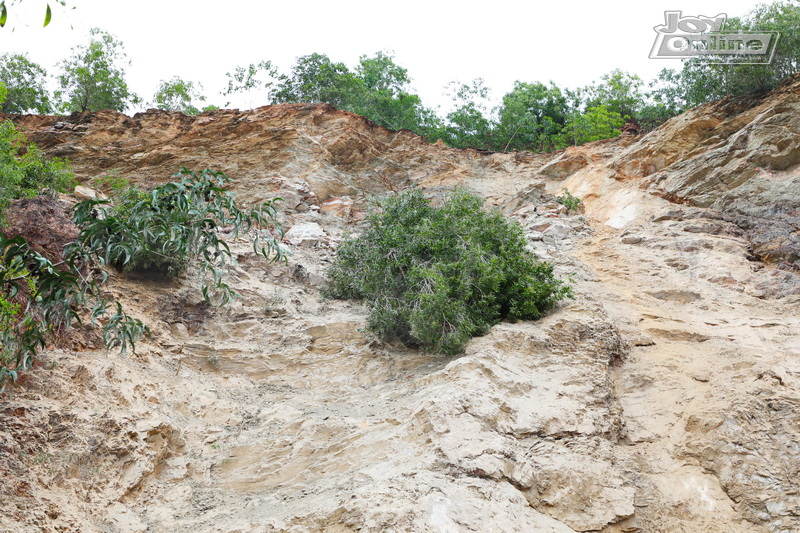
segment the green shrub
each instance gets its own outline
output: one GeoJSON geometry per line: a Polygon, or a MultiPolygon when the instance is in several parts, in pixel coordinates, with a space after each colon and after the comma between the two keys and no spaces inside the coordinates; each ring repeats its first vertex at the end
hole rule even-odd
{"type": "Polygon", "coordinates": [[[14,199],[35,197],[44,190],[63,192],[72,192],[76,183],[68,162],[58,158],[48,159],[33,143],[28,143],[23,135],[16,131],[14,124],[10,121],[0,122],[0,223],[3,218],[3,213],[14,199]]]}
{"type": "Polygon", "coordinates": [[[201,290],[208,301],[214,298],[220,305],[228,302],[236,295],[225,281],[233,257],[227,244],[217,231],[224,227],[232,239],[254,229],[253,249],[268,259],[275,260],[285,257],[276,239],[270,235],[260,236],[260,231],[271,227],[280,233],[281,229],[276,220],[275,199],[254,209],[247,210],[239,207],[231,194],[222,187],[230,180],[221,173],[205,170],[198,174],[182,168],[176,176],[182,178],[145,192],[134,188],[120,190],[116,206],[104,200],[86,200],[76,205],[73,218],[80,231],[78,239],[64,248],[63,260],[56,264],[30,248],[22,237],[0,237],[0,393],[17,380],[19,372],[30,368],[38,352],[52,336],[65,331],[83,315],[91,317],[92,324],[101,326],[104,343],[108,349],[120,348],[123,354],[147,331],[146,325],[124,313],[120,304],[110,299],[101,289],[108,276],[103,267],[109,263],[125,269],[162,269],[171,276],[192,261],[197,261],[201,271],[207,274],[201,290]]]}
{"type": "Polygon", "coordinates": [[[124,355],[128,346],[134,347],[136,340],[148,330],[143,323],[125,314],[118,302],[112,312],[107,311],[111,304],[100,288],[106,276],[86,275],[92,268],[91,258],[76,243],[65,249],[63,261],[56,264],[32,249],[22,237],[7,238],[0,235],[0,393],[17,381],[19,372],[31,368],[39,349],[45,347],[50,336],[66,331],[74,321],[81,322],[80,311],[86,311],[91,317],[92,325],[103,319],[103,338],[108,349],[119,347],[124,355]]]}
{"type": "MultiPolygon", "coordinates": [[[[209,302],[214,296],[221,305],[229,302],[235,295],[224,279],[234,259],[228,245],[218,232],[219,228],[230,226],[232,239],[248,231],[273,228],[280,234],[282,230],[277,222],[275,205],[280,199],[274,199],[254,209],[241,209],[231,193],[223,187],[231,180],[222,173],[206,169],[199,174],[184,168],[172,177],[181,179],[144,191],[132,186],[116,194],[114,205],[104,200],[85,200],[76,206],[74,219],[81,231],[79,243],[94,255],[100,264],[110,264],[122,270],[150,273],[169,279],[183,272],[191,261],[195,261],[206,276],[202,291],[209,302]]],[[[268,259],[276,260],[284,257],[277,240],[268,233],[263,235],[256,231],[253,243],[254,250],[268,259]]]]}
{"type": "Polygon", "coordinates": [[[562,189],[562,194],[555,198],[557,202],[567,207],[568,211],[576,211],[581,207],[582,201],[578,198],[572,195],[566,187],[562,189]]]}
{"type": "MultiPolygon", "coordinates": [[[[171,234],[163,231],[150,233],[143,233],[135,251],[127,258],[123,255],[116,256],[111,262],[113,266],[123,271],[154,274],[165,279],[171,279],[183,273],[189,264],[188,258],[189,248],[184,246],[172,246],[171,254],[166,254],[161,251],[171,234]]],[[[133,185],[116,192],[113,198],[113,205],[105,215],[126,224],[141,225],[159,220],[162,228],[173,223],[181,225],[187,215],[181,215],[165,204],[171,201],[157,190],[155,202],[161,206],[153,209],[153,196],[133,185]]]]}
{"type": "Polygon", "coordinates": [[[572,295],[571,288],[554,277],[552,265],[538,260],[526,247],[526,241],[520,225],[504,218],[498,211],[483,211],[481,199],[462,189],[455,189],[437,208],[418,189],[382,201],[382,209],[373,211],[368,218],[368,227],[359,237],[346,240],[339,248],[336,261],[329,270],[325,293],[334,298],[362,300],[369,307],[368,328],[382,338],[395,336],[408,345],[421,345],[437,353],[448,354],[461,353],[470,338],[486,333],[491,326],[506,318],[513,320],[539,318],[563,298],[572,295]]]}

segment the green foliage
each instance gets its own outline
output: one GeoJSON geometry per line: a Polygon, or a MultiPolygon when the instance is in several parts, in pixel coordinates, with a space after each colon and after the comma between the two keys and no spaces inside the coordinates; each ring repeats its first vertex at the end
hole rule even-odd
{"type": "Polygon", "coordinates": [[[118,169],[112,169],[108,175],[91,179],[92,187],[94,188],[113,195],[117,196],[130,187],[130,183],[128,179],[120,176],[118,169]]]}
{"type": "Polygon", "coordinates": [[[130,64],[122,49],[122,43],[106,32],[95,28],[90,31],[91,38],[89,44],[73,48],[72,55],[61,63],[61,73],[57,78],[61,90],[56,92],[56,98],[60,100],[58,108],[63,113],[80,112],[90,110],[111,109],[124,112],[129,105],[141,103],[140,98],[130,91],[125,80],[125,67],[130,64]]]}
{"type": "Polygon", "coordinates": [[[418,189],[388,198],[369,217],[369,226],[358,238],[346,240],[339,248],[334,265],[329,269],[326,294],[335,298],[363,300],[369,308],[368,328],[383,338],[395,336],[407,344],[422,345],[438,353],[453,354],[461,352],[470,338],[487,332],[490,327],[505,318],[513,320],[538,318],[562,299],[572,294],[571,288],[554,277],[552,265],[539,261],[526,247],[526,241],[519,225],[506,219],[497,211],[485,211],[479,198],[462,189],[456,189],[437,208],[418,189]]]}
{"type": "Polygon", "coordinates": [[[549,86],[539,83],[525,83],[516,81],[512,91],[505,95],[499,113],[498,135],[504,142],[504,146],[500,147],[504,152],[510,149],[542,151],[563,148],[563,143],[560,134],[567,120],[567,99],[552,81],[549,86]]]}
{"type": "Polygon", "coordinates": [[[394,130],[408,129],[424,135],[432,123],[437,121],[435,114],[423,106],[419,96],[410,92],[408,87],[409,81],[406,70],[394,64],[391,57],[379,52],[374,58],[361,57],[356,72],[360,94],[346,105],[345,109],[368,117],[381,126],[394,130]]]}
{"type": "Polygon", "coordinates": [[[565,127],[564,131],[573,145],[580,145],[585,143],[617,136],[621,134],[620,128],[624,125],[624,121],[619,113],[608,110],[605,106],[599,105],[588,109],[585,113],[581,114],[574,113],[569,119],[565,127]]]}
{"type": "Polygon", "coordinates": [[[119,348],[124,354],[129,346],[135,349],[135,341],[148,330],[143,323],[124,314],[119,303],[113,313],[108,312],[109,301],[100,290],[106,275],[93,275],[89,258],[78,244],[68,245],[65,249],[63,262],[56,264],[31,249],[22,237],[7,238],[0,236],[0,344],[0,393],[17,381],[19,373],[33,365],[38,350],[45,347],[49,338],[70,328],[74,322],[81,322],[80,310],[90,311],[92,325],[104,320],[103,336],[107,346],[119,348]]]}
{"type": "Polygon", "coordinates": [[[645,96],[643,90],[644,84],[638,76],[616,69],[602,76],[602,83],[592,85],[586,88],[586,108],[603,106],[610,112],[619,114],[624,120],[636,120],[645,101],[645,96]]]}
{"type": "Polygon", "coordinates": [[[433,111],[423,106],[419,96],[410,92],[407,70],[395,64],[393,56],[379,51],[373,57],[361,56],[354,72],[343,63],[333,62],[327,55],[315,53],[297,58],[289,74],[282,74],[268,61],[236,68],[234,73],[228,73],[228,88],[222,95],[255,91],[263,91],[260,97],[272,104],[282,103],[325,102],[343,110],[350,111],[367,117],[380,125],[394,130],[409,129],[429,138],[433,137],[440,126],[440,121],[433,111]]]}
{"type": "Polygon", "coordinates": [[[290,75],[281,76],[274,98],[275,103],[288,102],[324,102],[345,110],[353,101],[357,101],[363,90],[362,81],[351,72],[344,63],[334,63],[324,54],[313,53],[309,55],[299,57],[292,67],[290,75]]]}
{"type": "Polygon", "coordinates": [[[80,231],[77,241],[66,246],[63,253],[64,260],[56,264],[32,250],[21,237],[7,238],[0,236],[0,384],[0,392],[16,381],[20,372],[31,367],[37,353],[51,337],[67,330],[84,315],[90,315],[92,325],[101,324],[103,339],[107,349],[119,348],[123,354],[148,330],[144,324],[126,314],[119,303],[108,298],[101,290],[108,276],[103,267],[109,264],[126,269],[162,268],[162,273],[173,275],[191,261],[197,260],[201,271],[207,275],[202,288],[204,296],[221,304],[228,302],[236,295],[224,280],[234,259],[228,246],[217,231],[224,227],[233,239],[241,233],[255,233],[253,249],[268,259],[276,260],[283,257],[283,252],[273,236],[260,234],[262,229],[280,229],[275,220],[275,200],[251,210],[241,209],[223,186],[230,180],[221,173],[205,170],[199,174],[183,169],[175,176],[181,179],[146,192],[130,187],[122,188],[125,181],[113,176],[106,181],[116,193],[117,204],[111,205],[106,201],[84,200],[75,207],[73,218],[80,231]]]}
{"type": "Polygon", "coordinates": [[[347,104],[344,109],[366,116],[381,126],[394,130],[409,129],[427,138],[440,127],[440,121],[433,111],[423,105],[419,96],[411,92],[409,76],[406,69],[396,64],[392,56],[383,52],[377,52],[373,57],[361,56],[355,73],[361,93],[357,98],[347,104]]]}
{"type": "Polygon", "coordinates": [[[577,211],[580,207],[582,203],[580,199],[572,195],[566,187],[562,189],[562,194],[556,197],[557,202],[565,206],[570,211],[577,211]]]}
{"type": "MultiPolygon", "coordinates": [[[[105,320],[103,335],[109,347],[119,347],[124,353],[146,329],[143,324],[125,315],[118,305],[115,313],[108,313],[109,302],[99,289],[105,277],[92,272],[93,265],[81,248],[74,245],[65,250],[63,261],[57,264],[29,248],[23,237],[6,238],[0,235],[0,393],[17,380],[20,371],[30,368],[39,349],[45,346],[47,339],[68,329],[75,320],[80,321],[79,311],[90,309],[91,321],[105,320]]],[[[45,190],[67,192],[74,188],[75,180],[67,162],[56,159],[48,160],[35,145],[26,143],[24,136],[17,132],[11,121],[0,123],[0,217],[13,199],[35,196],[45,190]]]]}
{"type": "Polygon", "coordinates": [[[671,108],[665,105],[658,103],[653,104],[647,104],[640,109],[636,120],[641,127],[640,131],[647,132],[652,130],[659,126],[672,117],[676,116],[678,113],[671,108]]]}
{"type": "Polygon", "coordinates": [[[262,61],[257,64],[250,64],[246,67],[239,66],[235,68],[234,73],[226,73],[228,80],[228,88],[222,92],[223,97],[238,93],[244,93],[256,90],[266,90],[265,101],[272,101],[272,88],[278,76],[278,72],[270,61],[262,61]]]}
{"type": "Polygon", "coordinates": [[[161,81],[158,91],[154,95],[154,103],[158,109],[173,111],[180,111],[187,115],[198,115],[201,111],[194,105],[194,101],[203,102],[207,99],[199,92],[203,86],[190,81],[185,81],[176,76],[168,81],[161,81]]]}
{"type": "Polygon", "coordinates": [[[454,105],[443,120],[410,89],[411,80],[406,69],[396,64],[391,54],[379,52],[370,57],[361,56],[355,70],[342,63],[333,62],[327,55],[317,53],[299,57],[288,74],[283,74],[269,61],[238,68],[228,75],[228,88],[223,95],[260,90],[260,97],[271,103],[324,102],[367,117],[380,125],[394,130],[408,129],[431,141],[441,139],[451,146],[502,151],[515,150],[547,151],[563,148],[576,142],[580,143],[616,136],[624,123],[619,118],[644,119],[648,126],[659,123],[673,114],[673,109],[649,100],[638,77],[619,70],[606,74],[600,83],[574,91],[563,90],[554,84],[515,82],[513,89],[503,97],[502,105],[490,110],[488,89],[480,78],[468,83],[451,82],[448,86],[454,105]]]}
{"type": "Polygon", "coordinates": [[[17,132],[12,122],[8,121],[0,123],[0,182],[0,222],[2,222],[4,212],[13,199],[33,197],[39,194],[43,190],[62,192],[71,192],[76,182],[68,162],[57,158],[47,159],[35,145],[27,142],[23,135],[17,132]]]}
{"type": "MultiPolygon", "coordinates": [[[[479,79],[471,85],[460,85],[455,96],[456,109],[448,115],[443,137],[450,146],[485,148],[504,152],[510,150],[549,151],[563,148],[567,146],[617,136],[624,123],[620,111],[638,116],[646,107],[640,79],[617,70],[603,77],[604,83],[571,91],[563,91],[555,84],[515,82],[513,89],[503,97],[502,104],[490,114],[485,103],[488,92],[479,79]],[[493,113],[497,120],[490,118],[493,113]]],[[[653,121],[659,120],[663,114],[660,108],[646,108],[653,121]]]]}
{"type": "Polygon", "coordinates": [[[459,148],[465,148],[469,147],[487,149],[493,148],[492,143],[493,132],[495,124],[488,116],[488,106],[489,90],[484,84],[484,79],[477,78],[469,84],[454,82],[449,83],[449,87],[454,105],[454,109],[448,113],[442,136],[448,145],[459,148]]]}
{"type": "Polygon", "coordinates": [[[758,31],[779,31],[780,35],[772,63],[768,65],[741,65],[736,74],[746,78],[746,84],[739,89],[740,91],[761,92],[771,89],[800,70],[800,35],[797,30],[800,26],[800,3],[796,1],[778,1],[760,4],[749,13],[741,23],[742,29],[758,31]]]}
{"type": "Polygon", "coordinates": [[[270,228],[282,231],[276,220],[276,199],[249,210],[240,208],[231,193],[223,187],[231,180],[222,173],[206,169],[199,174],[184,168],[174,176],[178,180],[144,191],[132,187],[120,192],[114,205],[102,200],[85,200],[76,206],[75,222],[82,230],[78,241],[100,265],[109,264],[127,271],[146,272],[169,278],[182,273],[189,263],[196,261],[205,278],[202,290],[207,301],[213,300],[222,305],[232,300],[236,295],[225,280],[234,258],[227,244],[218,233],[219,228],[230,226],[232,238],[255,229],[254,250],[270,260],[282,259],[284,255],[278,241],[268,233],[270,228]],[[265,236],[258,230],[267,230],[265,236]]]}
{"type": "Polygon", "coordinates": [[[8,92],[6,87],[4,83],[0,81],[0,105],[2,105],[5,101],[7,97],[8,92]]]}
{"type": "Polygon", "coordinates": [[[41,114],[45,114],[51,111],[50,97],[46,85],[46,71],[39,65],[29,60],[27,55],[6,53],[0,56],[0,83],[5,85],[7,92],[6,100],[0,103],[0,111],[7,113],[17,113],[22,114],[34,112],[41,114]]]}

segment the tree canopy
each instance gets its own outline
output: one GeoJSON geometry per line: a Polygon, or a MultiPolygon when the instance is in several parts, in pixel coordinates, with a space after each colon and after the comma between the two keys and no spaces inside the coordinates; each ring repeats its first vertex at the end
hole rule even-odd
{"type": "Polygon", "coordinates": [[[7,94],[4,102],[0,103],[0,111],[7,113],[33,113],[45,114],[51,112],[51,105],[49,93],[46,86],[46,78],[47,74],[44,68],[30,60],[26,54],[17,54],[5,53],[0,58],[0,82],[6,86],[7,94]]]}
{"type": "Polygon", "coordinates": [[[125,111],[129,105],[140,103],[140,98],[130,91],[125,80],[125,69],[130,63],[122,48],[122,43],[110,34],[94,27],[90,32],[90,43],[73,48],[72,55],[61,63],[61,73],[58,77],[60,89],[56,94],[61,112],[68,113],[78,111],[109,109],[125,111]]]}
{"type": "Polygon", "coordinates": [[[166,81],[162,80],[158,89],[153,98],[155,106],[159,109],[173,111],[180,111],[187,115],[195,115],[199,114],[200,110],[195,104],[195,102],[204,102],[207,98],[200,93],[203,85],[190,81],[185,81],[175,75],[174,77],[166,81]]]}

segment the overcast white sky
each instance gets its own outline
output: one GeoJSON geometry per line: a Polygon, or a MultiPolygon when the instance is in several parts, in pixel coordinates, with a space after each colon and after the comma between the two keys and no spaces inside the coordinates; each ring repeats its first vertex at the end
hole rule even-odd
{"type": "MultiPolygon", "coordinates": [[[[88,30],[96,26],[120,38],[132,63],[127,72],[128,84],[147,101],[152,99],[160,80],[176,76],[202,83],[208,102],[223,105],[226,99],[218,94],[226,84],[225,74],[236,66],[269,59],[285,72],[298,56],[319,52],[353,67],[361,55],[383,50],[394,51],[396,62],[407,69],[419,94],[429,107],[446,103],[442,87],[452,80],[467,81],[482,76],[498,100],[516,81],[555,81],[561,88],[584,86],[617,67],[650,80],[663,67],[680,67],[677,61],[647,59],[656,34],[652,27],[664,23],[664,10],[682,10],[684,15],[742,15],[756,5],[756,0],[679,1],[675,0],[631,0],[592,2],[567,0],[542,2],[499,0],[480,2],[440,0],[405,0],[390,2],[354,0],[283,2],[180,0],[68,0],[67,10],[54,8],[53,22],[42,29],[46,1],[24,0],[12,6],[7,26],[0,30],[0,52],[24,52],[54,75],[57,63],[69,55],[71,47],[88,41],[88,30]]],[[[265,101],[233,102],[241,107],[264,105],[265,101]]]]}

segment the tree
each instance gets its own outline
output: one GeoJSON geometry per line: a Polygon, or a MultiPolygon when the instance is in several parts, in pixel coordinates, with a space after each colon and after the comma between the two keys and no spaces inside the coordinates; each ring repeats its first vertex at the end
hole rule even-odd
{"type": "Polygon", "coordinates": [[[406,69],[396,64],[392,55],[379,51],[371,58],[365,55],[360,56],[358,65],[356,68],[356,74],[363,82],[366,91],[371,92],[385,92],[394,95],[400,94],[406,90],[410,82],[406,69]]]}
{"type": "Polygon", "coordinates": [[[55,94],[60,101],[59,109],[65,113],[104,109],[124,111],[131,105],[141,103],[140,98],[130,91],[125,80],[125,67],[130,64],[122,48],[122,43],[106,32],[94,27],[90,32],[91,39],[88,45],[75,47],[71,57],[61,63],[62,72],[57,79],[62,89],[55,94]]]}
{"type": "Polygon", "coordinates": [[[354,94],[354,98],[345,104],[345,109],[362,115],[387,128],[395,130],[408,129],[426,137],[435,136],[441,128],[441,122],[433,111],[424,106],[419,96],[411,92],[409,76],[406,69],[396,64],[392,55],[378,51],[372,58],[362,54],[354,74],[360,82],[359,90],[354,94]]]}
{"type": "Polygon", "coordinates": [[[173,111],[180,111],[187,115],[197,115],[201,111],[192,103],[196,101],[203,102],[207,99],[198,91],[203,88],[198,82],[197,86],[193,81],[185,81],[176,76],[168,81],[162,80],[158,90],[153,97],[155,105],[159,109],[173,111]]]}
{"type": "Polygon", "coordinates": [[[18,113],[22,114],[33,112],[41,114],[45,114],[51,111],[50,97],[46,87],[46,71],[39,65],[29,60],[26,54],[15,54],[7,53],[0,56],[0,83],[4,84],[7,90],[6,100],[0,106],[0,111],[7,113],[18,113]]]}
{"type": "Polygon", "coordinates": [[[643,82],[637,75],[628,73],[616,68],[615,70],[602,76],[602,83],[593,85],[586,88],[586,108],[604,106],[608,111],[618,113],[624,120],[636,120],[645,102],[645,96],[643,92],[643,82]]]}
{"type": "Polygon", "coordinates": [[[614,111],[610,111],[603,105],[588,108],[584,114],[575,113],[570,117],[564,129],[564,133],[574,145],[580,145],[589,142],[617,136],[621,134],[620,128],[624,125],[624,121],[620,114],[614,111]]]}
{"type": "Polygon", "coordinates": [[[544,151],[564,147],[559,135],[567,120],[567,99],[559,88],[552,81],[549,86],[539,82],[527,83],[516,81],[512,90],[504,96],[502,105],[499,111],[498,138],[503,141],[503,146],[498,148],[504,151],[511,149],[544,151]]]}
{"type": "Polygon", "coordinates": [[[767,65],[741,65],[740,73],[747,77],[749,82],[753,86],[745,88],[754,91],[764,91],[775,87],[782,81],[800,70],[800,35],[797,30],[800,26],[800,4],[796,1],[779,1],[767,4],[760,4],[750,12],[743,22],[743,29],[758,31],[778,31],[780,35],[772,62],[767,65]]]}
{"type": "Polygon", "coordinates": [[[686,109],[687,103],[684,97],[685,93],[682,87],[680,87],[680,73],[673,69],[669,69],[665,68],[660,71],[656,78],[651,81],[648,86],[648,96],[655,105],[662,106],[672,115],[676,115],[682,112],[686,109]]]}
{"type": "Polygon", "coordinates": [[[344,63],[333,63],[328,56],[323,54],[314,53],[306,56],[299,57],[291,69],[291,75],[280,75],[280,81],[274,96],[274,103],[324,102],[332,105],[340,109],[346,109],[355,105],[363,99],[365,89],[363,81],[352,73],[344,63]]]}
{"type": "Polygon", "coordinates": [[[256,64],[252,63],[245,67],[240,66],[236,67],[233,73],[226,73],[228,80],[228,87],[220,94],[227,96],[238,93],[244,93],[259,90],[265,90],[263,98],[263,102],[273,102],[274,85],[279,76],[277,69],[272,65],[271,61],[262,61],[256,64]]]}
{"type": "Polygon", "coordinates": [[[448,85],[455,107],[447,116],[447,121],[444,130],[444,136],[448,145],[460,148],[472,147],[486,149],[492,149],[492,137],[495,124],[491,119],[488,108],[489,90],[482,78],[476,78],[470,84],[453,81],[448,85]]]}
{"type": "Polygon", "coordinates": [[[408,129],[429,138],[436,136],[441,128],[441,122],[433,111],[423,105],[419,96],[411,92],[406,69],[397,65],[390,54],[379,52],[372,57],[361,56],[355,71],[351,71],[345,64],[333,62],[327,55],[315,53],[297,58],[289,74],[282,74],[268,61],[237,67],[233,73],[227,73],[228,87],[222,94],[226,96],[236,93],[259,90],[264,92],[264,96],[269,103],[325,102],[338,108],[366,116],[378,124],[393,130],[408,129]]]}

